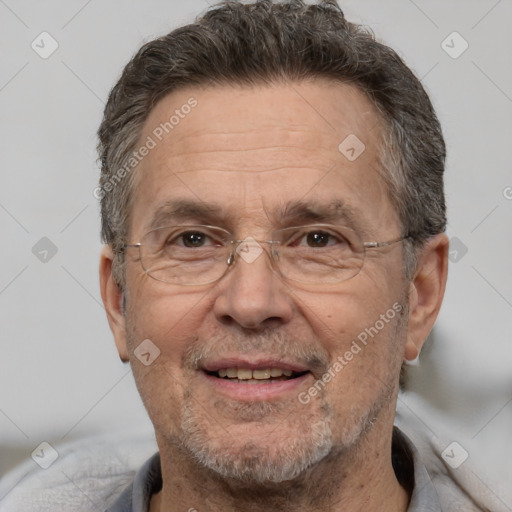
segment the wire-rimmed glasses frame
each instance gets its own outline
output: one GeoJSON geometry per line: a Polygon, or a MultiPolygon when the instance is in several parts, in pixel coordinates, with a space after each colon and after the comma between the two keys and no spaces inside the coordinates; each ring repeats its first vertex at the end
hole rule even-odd
{"type": "Polygon", "coordinates": [[[390,240],[365,242],[357,232],[349,227],[326,224],[314,224],[288,227],[275,230],[272,235],[272,240],[256,240],[251,237],[237,239],[228,231],[217,226],[199,225],[175,225],[158,227],[146,233],[138,243],[124,245],[123,250],[130,248],[138,248],[140,262],[144,272],[154,279],[167,283],[187,286],[211,284],[222,278],[238,259],[244,259],[248,264],[256,259],[265,251],[270,257],[273,270],[285,279],[305,284],[326,285],[339,283],[355,277],[363,266],[367,250],[387,247],[407,239],[409,235],[403,236],[390,240]],[[333,243],[324,244],[324,239],[332,238],[333,243]],[[203,245],[202,241],[207,241],[209,245],[203,245]],[[314,242],[314,246],[306,245],[310,242],[314,242]],[[305,237],[307,244],[301,243],[305,237]],[[184,237],[189,237],[187,243],[184,237]]]}

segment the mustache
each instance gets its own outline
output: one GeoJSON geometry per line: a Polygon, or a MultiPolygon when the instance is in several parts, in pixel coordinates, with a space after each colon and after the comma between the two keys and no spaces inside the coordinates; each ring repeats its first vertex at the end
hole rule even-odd
{"type": "Polygon", "coordinates": [[[300,340],[284,332],[269,329],[255,333],[238,334],[228,333],[218,333],[204,341],[200,341],[196,338],[195,342],[189,344],[182,357],[182,367],[197,370],[204,366],[205,362],[218,359],[228,354],[232,355],[234,353],[250,355],[251,352],[263,353],[272,358],[292,363],[296,363],[306,367],[315,374],[322,374],[326,372],[330,363],[330,358],[328,352],[316,342],[300,340]]]}

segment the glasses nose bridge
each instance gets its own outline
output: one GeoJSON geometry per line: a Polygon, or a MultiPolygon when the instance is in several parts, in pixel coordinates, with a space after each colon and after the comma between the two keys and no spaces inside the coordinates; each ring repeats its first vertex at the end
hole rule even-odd
{"type": "Polygon", "coordinates": [[[227,261],[228,268],[229,267],[235,264],[237,259],[242,259],[247,263],[251,263],[254,261],[264,252],[270,260],[271,265],[278,266],[278,257],[279,253],[278,249],[280,242],[271,240],[258,240],[250,236],[249,236],[244,239],[233,239],[230,241],[231,245],[227,261]]]}

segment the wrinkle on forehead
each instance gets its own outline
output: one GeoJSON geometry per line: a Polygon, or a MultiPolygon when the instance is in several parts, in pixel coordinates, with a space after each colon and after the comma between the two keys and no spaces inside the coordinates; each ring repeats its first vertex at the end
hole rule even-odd
{"type": "Polygon", "coordinates": [[[137,169],[137,191],[134,204],[138,216],[145,215],[145,223],[157,206],[168,198],[185,197],[207,202],[213,198],[231,208],[231,215],[260,225],[269,224],[277,204],[309,197],[324,200],[340,199],[358,206],[364,215],[370,213],[381,226],[389,217],[380,176],[376,169],[378,164],[377,151],[380,141],[379,130],[375,129],[381,118],[365,95],[352,86],[319,81],[308,84],[293,84],[293,86],[240,88],[225,86],[206,88],[189,88],[176,91],[161,100],[150,114],[142,138],[146,136],[158,122],[163,121],[192,95],[197,99],[198,106],[144,158],[137,169]],[[337,147],[350,134],[354,134],[365,143],[366,149],[355,161],[349,161],[337,147]]]}
{"type": "Polygon", "coordinates": [[[313,150],[326,150],[332,153],[333,147],[333,131],[323,130],[320,126],[317,130],[309,127],[299,130],[292,126],[285,127],[273,124],[259,126],[257,130],[248,127],[244,130],[226,132],[200,130],[178,135],[173,141],[173,145],[180,150],[173,150],[173,157],[181,157],[190,154],[202,154],[222,152],[238,152],[242,150],[247,152],[270,151],[287,151],[292,149],[313,150]],[[234,143],[240,145],[240,148],[235,148],[234,143]]]}
{"type": "Polygon", "coordinates": [[[189,153],[194,154],[211,151],[239,151],[232,146],[237,143],[247,151],[268,149],[277,150],[280,144],[283,148],[289,146],[311,150],[325,149],[332,152],[347,135],[353,133],[364,139],[367,146],[371,145],[378,130],[374,127],[379,124],[380,114],[364,94],[352,85],[318,79],[307,83],[271,84],[249,87],[227,85],[207,87],[191,87],[177,90],[160,100],[150,113],[141,136],[141,141],[151,134],[153,128],[166,121],[176,108],[185,103],[188,97],[195,96],[198,106],[176,126],[151,153],[150,157],[159,152],[160,147],[168,143],[172,145],[174,157],[189,153]],[[274,141],[280,142],[272,147],[274,141]]]}
{"type": "Polygon", "coordinates": [[[198,171],[239,172],[271,172],[287,168],[327,170],[336,163],[342,166],[346,164],[337,149],[337,139],[320,138],[318,133],[310,132],[307,137],[302,133],[287,144],[283,144],[279,137],[288,137],[284,130],[268,131],[264,134],[265,139],[256,144],[252,138],[238,135],[232,137],[229,143],[224,140],[217,140],[215,135],[206,134],[202,137],[185,136],[181,138],[181,142],[170,145],[167,151],[157,152],[158,147],[141,165],[142,172],[147,167],[164,169],[177,174],[181,174],[198,171]]]}
{"type": "Polygon", "coordinates": [[[339,145],[349,134],[354,134],[366,144],[366,151],[359,157],[369,166],[373,164],[379,132],[375,127],[381,116],[363,92],[348,84],[317,79],[312,81],[283,84],[268,84],[256,86],[239,86],[229,85],[202,87],[190,87],[176,90],[160,100],[150,113],[141,136],[141,141],[151,135],[152,129],[163,122],[192,96],[197,100],[197,107],[169,132],[143,160],[137,170],[137,175],[149,168],[167,169],[176,175],[200,170],[213,170],[225,172],[269,172],[293,167],[328,169],[336,162],[348,168],[353,167],[338,150],[339,145]]]}

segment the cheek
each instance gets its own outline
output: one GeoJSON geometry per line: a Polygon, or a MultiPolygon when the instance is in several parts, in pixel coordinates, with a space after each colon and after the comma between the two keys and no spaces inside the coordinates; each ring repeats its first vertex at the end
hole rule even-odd
{"type": "Polygon", "coordinates": [[[182,368],[182,360],[185,350],[196,341],[199,327],[204,321],[204,316],[208,306],[208,297],[206,293],[182,293],[174,295],[167,285],[165,290],[160,289],[159,283],[150,286],[138,286],[133,288],[134,301],[128,301],[127,318],[127,335],[132,369],[137,387],[149,415],[157,430],[167,437],[180,430],[179,422],[182,415],[176,411],[182,411],[186,389],[185,383],[190,379],[189,370],[182,368]],[[144,353],[151,352],[151,363],[146,365],[148,358],[140,357],[141,351],[139,347],[144,347],[144,353]]]}
{"type": "MultiPolygon", "coordinates": [[[[332,363],[331,367],[335,375],[344,375],[343,380],[347,379],[351,382],[373,376],[387,378],[386,373],[395,365],[400,353],[401,340],[397,338],[397,326],[405,305],[403,301],[393,299],[401,296],[399,292],[389,293],[389,288],[384,286],[380,294],[374,286],[372,292],[361,295],[361,283],[355,283],[353,291],[347,286],[343,292],[338,291],[330,294],[297,294],[297,303],[301,305],[301,313],[305,318],[319,342],[329,352],[332,363]],[[333,368],[337,361],[337,367],[333,368]]],[[[342,386],[347,385],[346,380],[342,386]]]]}
{"type": "Polygon", "coordinates": [[[131,295],[134,299],[128,301],[126,317],[128,347],[135,375],[144,381],[145,390],[154,396],[159,390],[177,388],[183,380],[182,358],[186,349],[197,340],[197,335],[210,303],[207,293],[184,293],[181,289],[179,295],[166,284],[156,282],[134,287],[131,295]],[[140,357],[144,347],[144,353],[151,352],[151,357],[140,357]],[[146,367],[147,358],[155,361],[146,367]]]}
{"type": "Polygon", "coordinates": [[[373,318],[378,307],[378,298],[370,297],[362,299],[360,289],[356,286],[353,291],[345,283],[330,292],[295,292],[296,303],[300,311],[319,339],[327,349],[337,350],[343,346],[347,339],[356,335],[367,326],[369,320],[373,318]]]}
{"type": "Polygon", "coordinates": [[[195,289],[189,291],[181,286],[178,293],[174,287],[168,284],[155,281],[145,276],[132,287],[127,312],[129,326],[134,342],[148,338],[157,344],[163,355],[173,355],[173,360],[180,356],[184,345],[196,334],[199,327],[203,321],[211,302],[208,291],[195,289]]]}
{"type": "MultiPolygon", "coordinates": [[[[399,321],[398,303],[391,302],[389,297],[370,297],[366,300],[361,300],[361,296],[351,295],[347,291],[346,295],[324,295],[321,300],[317,295],[315,301],[308,302],[309,307],[304,307],[303,312],[317,339],[329,353],[331,362],[329,369],[317,380],[323,380],[325,385],[316,382],[307,392],[311,399],[328,406],[336,416],[334,432],[338,435],[357,418],[361,418],[387,404],[397,390],[399,372],[401,361],[400,350],[401,342],[397,337],[397,325],[399,321]]],[[[306,296],[302,301],[306,303],[306,296]]]]}

